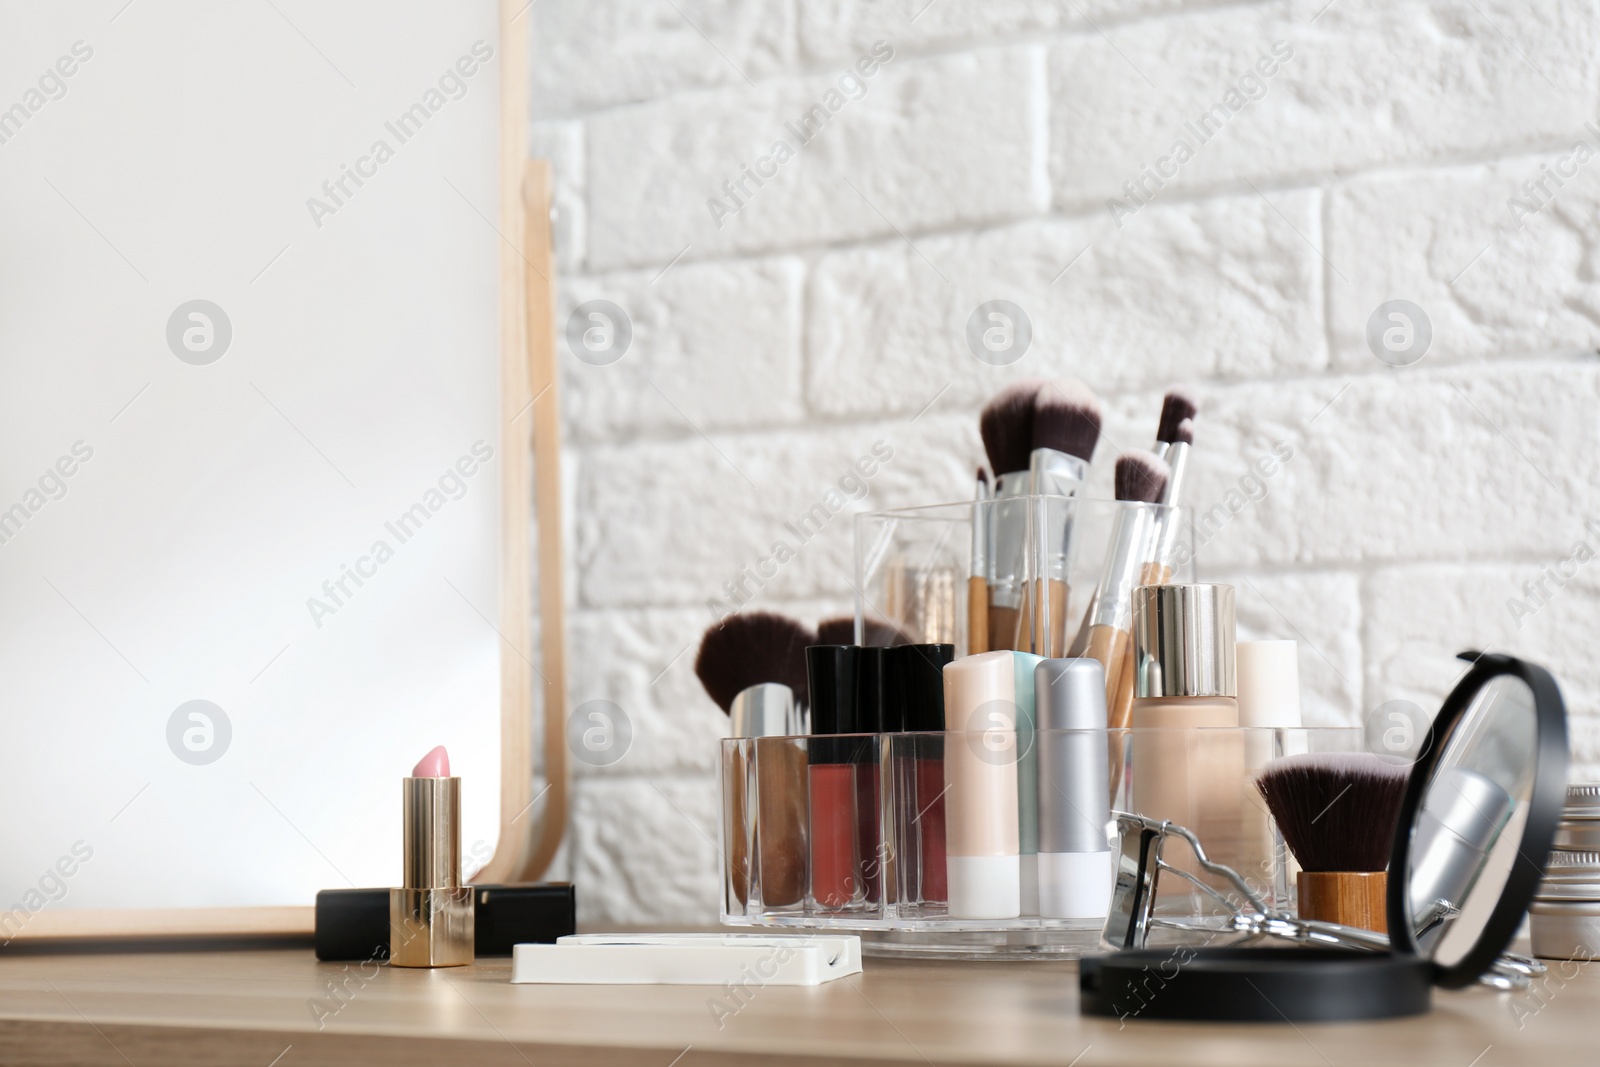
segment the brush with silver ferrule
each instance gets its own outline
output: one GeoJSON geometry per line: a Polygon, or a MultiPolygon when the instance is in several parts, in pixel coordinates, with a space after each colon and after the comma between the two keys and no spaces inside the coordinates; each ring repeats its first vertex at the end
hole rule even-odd
{"type": "Polygon", "coordinates": [[[1154,509],[1148,506],[1160,500],[1171,472],[1166,462],[1146,452],[1127,452],[1117,460],[1114,482],[1117,499],[1125,506],[1119,507],[1098,589],[1069,656],[1087,656],[1099,660],[1106,673],[1109,725],[1114,729],[1126,729],[1131,713],[1132,674],[1131,635],[1133,594],[1144,562],[1151,556],[1160,527],[1154,509]],[[1125,684],[1129,699],[1120,703],[1118,695],[1125,684]]]}
{"type": "MultiPolygon", "coordinates": [[[[1173,564],[1182,527],[1179,514],[1172,510],[1160,516],[1160,529],[1153,545],[1153,552],[1141,570],[1140,585],[1165,584],[1172,580],[1173,564]]],[[[1192,419],[1185,419],[1179,425],[1166,453],[1170,474],[1160,501],[1164,505],[1177,505],[1180,501],[1181,485],[1189,460],[1194,438],[1194,425],[1192,419]]]]}
{"type": "Polygon", "coordinates": [[[1047,383],[1040,379],[1024,379],[1007,386],[986,404],[980,415],[980,433],[995,481],[994,502],[989,509],[988,552],[988,615],[989,637],[985,645],[992,650],[1017,648],[1022,616],[1024,568],[1028,505],[1024,498],[1032,491],[1030,461],[1037,396],[1047,383]]]}
{"type": "Polygon", "coordinates": [[[988,524],[988,502],[992,496],[989,473],[985,467],[978,466],[976,472],[975,504],[972,515],[971,550],[967,597],[967,628],[966,655],[987,651],[989,634],[987,577],[989,569],[988,524]]]}
{"type": "Polygon", "coordinates": [[[1089,388],[1077,379],[1065,378],[1045,385],[1036,396],[1030,458],[1030,490],[1034,497],[1027,512],[1033,528],[1023,541],[1031,566],[1025,568],[1032,576],[1031,588],[1026,589],[1016,648],[1047,656],[1063,655],[1067,640],[1068,564],[1074,527],[1073,505],[1061,498],[1075,498],[1085,479],[1100,435],[1103,416],[1100,403],[1089,388]]]}
{"type": "Polygon", "coordinates": [[[803,743],[780,739],[805,732],[804,719],[808,696],[804,648],[817,642],[815,633],[795,620],[770,612],[741,612],[707,629],[693,666],[708,695],[730,716],[729,737],[751,739],[723,747],[724,817],[728,886],[741,907],[756,898],[768,905],[792,905],[803,899],[805,888],[806,753],[803,743]]]}
{"type": "Polygon", "coordinates": [[[1158,425],[1156,441],[1151,451],[1156,456],[1166,459],[1170,445],[1178,440],[1178,430],[1183,421],[1193,419],[1198,411],[1198,405],[1191,390],[1181,385],[1169,390],[1164,397],[1158,425]]]}
{"type": "Polygon", "coordinates": [[[1087,385],[1075,378],[1064,378],[1046,384],[1036,392],[1031,432],[1031,449],[1029,457],[1030,492],[1036,495],[1074,496],[1084,480],[1101,432],[1103,416],[1100,402],[1087,385]]]}

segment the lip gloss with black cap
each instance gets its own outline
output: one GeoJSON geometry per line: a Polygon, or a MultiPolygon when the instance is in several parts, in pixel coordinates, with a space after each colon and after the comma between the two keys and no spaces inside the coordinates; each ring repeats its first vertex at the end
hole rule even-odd
{"type": "MultiPolygon", "coordinates": [[[[880,757],[877,740],[862,738],[854,759],[856,819],[856,863],[858,882],[870,904],[882,899],[889,856],[884,848],[880,824],[880,757]]],[[[886,709],[890,648],[881,646],[861,646],[856,649],[857,672],[854,733],[878,734],[896,727],[886,723],[886,709]]]]}
{"type": "Polygon", "coordinates": [[[954,644],[920,644],[894,647],[891,652],[890,686],[894,723],[888,728],[922,735],[910,739],[909,779],[903,787],[910,800],[910,812],[902,812],[910,820],[899,832],[902,854],[900,863],[906,903],[943,904],[947,899],[944,755],[945,720],[943,667],[955,659],[954,644]]]}
{"type": "Polygon", "coordinates": [[[811,897],[816,906],[826,909],[845,909],[857,896],[857,803],[855,765],[860,739],[836,736],[859,732],[856,711],[859,646],[817,645],[806,649],[812,733],[808,746],[809,756],[808,779],[809,784],[811,897]]]}

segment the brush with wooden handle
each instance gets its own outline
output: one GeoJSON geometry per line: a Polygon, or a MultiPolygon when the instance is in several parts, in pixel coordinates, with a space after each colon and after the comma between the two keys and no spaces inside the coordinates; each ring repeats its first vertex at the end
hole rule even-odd
{"type": "Polygon", "coordinates": [[[1369,753],[1312,753],[1286,756],[1270,762],[1255,782],[1300,869],[1297,879],[1299,917],[1387,933],[1387,867],[1400,808],[1410,774],[1407,764],[1369,753]]]}
{"type": "Polygon", "coordinates": [[[1004,388],[987,403],[980,414],[979,430],[995,480],[994,501],[988,510],[987,647],[988,651],[1018,649],[1023,596],[1022,578],[1027,527],[1028,502],[1024,499],[1031,490],[1030,462],[1036,397],[1046,383],[1041,379],[1022,379],[1004,388]]]}
{"type": "MultiPolygon", "coordinates": [[[[1130,684],[1134,664],[1131,645],[1132,598],[1142,564],[1159,529],[1151,509],[1140,506],[1118,507],[1099,584],[1068,657],[1097,659],[1104,667],[1109,729],[1126,730],[1131,724],[1131,703],[1116,704],[1127,672],[1130,684]]],[[[1129,505],[1154,503],[1162,493],[1169,473],[1164,461],[1146,452],[1132,451],[1118,458],[1113,478],[1117,499],[1129,505]]],[[[1121,784],[1126,745],[1123,735],[1116,735],[1110,740],[1109,798],[1114,806],[1121,784]]]]}
{"type": "MultiPolygon", "coordinates": [[[[1199,409],[1190,389],[1179,386],[1171,389],[1164,395],[1159,419],[1155,442],[1151,449],[1151,454],[1163,460],[1167,459],[1169,446],[1179,438],[1180,428],[1185,420],[1192,420],[1199,409]]],[[[1068,652],[1068,656],[1079,657],[1085,655],[1090,634],[1091,620],[1095,613],[1097,592],[1086,608],[1068,652]]]]}
{"type": "MultiPolygon", "coordinates": [[[[1132,671],[1131,636],[1133,590],[1138,586],[1143,563],[1151,557],[1160,526],[1152,509],[1140,506],[1119,508],[1087,632],[1085,654],[1100,661],[1106,672],[1108,722],[1111,729],[1127,728],[1131,718],[1132,671]]],[[[1117,501],[1138,505],[1159,502],[1171,473],[1166,462],[1144,451],[1131,451],[1118,458],[1113,482],[1117,501]]]]}

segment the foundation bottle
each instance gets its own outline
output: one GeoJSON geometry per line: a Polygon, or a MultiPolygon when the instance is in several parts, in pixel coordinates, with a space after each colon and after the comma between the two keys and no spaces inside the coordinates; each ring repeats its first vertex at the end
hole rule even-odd
{"type": "MultiPolygon", "coordinates": [[[[1197,833],[1210,858],[1234,866],[1242,856],[1241,785],[1245,771],[1235,680],[1235,590],[1229,585],[1190,584],[1145,586],[1135,589],[1132,616],[1136,691],[1131,714],[1133,733],[1132,803],[1138,814],[1178,823],[1197,833]]],[[[1187,846],[1174,843],[1163,857],[1181,869],[1198,874],[1199,868],[1187,846]]]]}

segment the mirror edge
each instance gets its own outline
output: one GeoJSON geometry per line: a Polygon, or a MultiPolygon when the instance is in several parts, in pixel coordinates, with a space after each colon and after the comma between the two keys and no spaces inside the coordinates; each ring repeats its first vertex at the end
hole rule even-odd
{"type": "MultiPolygon", "coordinates": [[[[1473,665],[1444,701],[1424,737],[1422,753],[1412,771],[1401,806],[1389,866],[1390,873],[1408,871],[1411,833],[1398,831],[1414,826],[1427,784],[1437,770],[1448,738],[1477,694],[1496,677],[1509,676],[1522,680],[1532,692],[1535,714],[1535,763],[1529,813],[1519,845],[1519,855],[1482,934],[1462,959],[1452,966],[1433,963],[1435,985],[1452,990],[1473,983],[1511,943],[1525,916],[1542,876],[1565,799],[1569,753],[1564,703],[1554,677],[1543,667],[1506,654],[1469,652],[1457,656],[1473,665]]],[[[1409,922],[1408,882],[1403,876],[1388,878],[1387,920],[1395,954],[1419,955],[1419,947],[1409,922]]]]}

